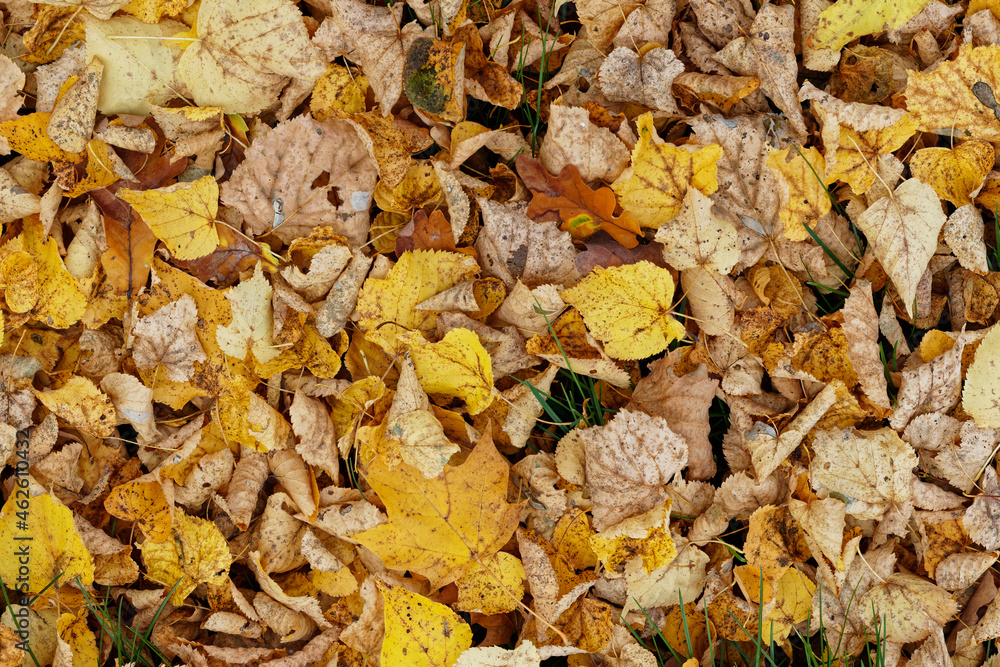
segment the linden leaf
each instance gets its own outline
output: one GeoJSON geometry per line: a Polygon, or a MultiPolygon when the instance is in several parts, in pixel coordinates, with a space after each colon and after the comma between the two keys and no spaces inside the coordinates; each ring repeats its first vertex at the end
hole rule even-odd
{"type": "Polygon", "coordinates": [[[914,178],[903,182],[893,193],[878,200],[853,221],[868,239],[875,255],[899,292],[907,312],[912,318],[918,284],[936,250],[938,235],[947,220],[937,195],[931,186],[914,178]]]}
{"type": "Polygon", "coordinates": [[[957,146],[953,149],[939,147],[917,150],[909,164],[912,176],[932,186],[939,197],[959,207],[973,203],[969,195],[979,190],[985,177],[992,169],[995,157],[992,145],[985,141],[974,139],[957,146]]]}
{"type": "Polygon", "coordinates": [[[791,155],[792,148],[786,148],[780,151],[772,151],[767,160],[767,166],[775,170],[780,176],[779,180],[781,208],[779,218],[783,224],[783,236],[792,241],[801,241],[811,238],[804,227],[814,228],[818,220],[831,211],[831,202],[822,180],[826,170],[825,159],[816,147],[809,147],[791,155]]]}
{"type": "Polygon", "coordinates": [[[190,295],[184,294],[181,298],[162,307],[137,321],[133,330],[136,337],[132,354],[138,369],[146,371],[164,365],[167,379],[179,382],[189,380],[195,371],[194,364],[206,361],[207,357],[196,333],[198,313],[195,301],[190,295]]]}
{"type": "Polygon", "coordinates": [[[165,243],[173,256],[180,260],[194,260],[212,252],[219,246],[219,235],[214,221],[218,211],[219,187],[214,177],[206,176],[194,182],[181,182],[171,186],[154,190],[136,191],[125,189],[118,190],[117,196],[132,205],[149,225],[155,236],[165,243]]]}
{"type": "MultiPolygon", "coordinates": [[[[626,211],[619,216],[614,215],[617,202],[611,189],[604,186],[594,191],[584,183],[576,166],[569,164],[564,167],[557,177],[543,171],[546,190],[531,188],[532,198],[526,214],[534,219],[547,213],[557,213],[562,223],[560,229],[569,232],[575,239],[586,240],[601,228],[626,248],[634,248],[638,243],[636,236],[642,232],[634,216],[626,211]]],[[[532,159],[522,154],[518,157],[517,166],[519,171],[530,168],[526,163],[532,159]]]]}
{"type": "Polygon", "coordinates": [[[170,535],[173,511],[172,491],[169,499],[161,481],[155,473],[149,473],[136,479],[115,486],[104,500],[104,507],[110,515],[127,521],[134,521],[142,533],[151,541],[157,543],[165,541],[170,535]]]}
{"type": "Polygon", "coordinates": [[[917,457],[912,448],[889,428],[869,432],[837,429],[816,432],[813,444],[814,457],[810,465],[810,474],[814,488],[824,487],[848,499],[847,513],[862,519],[880,519],[889,512],[907,515],[912,492],[910,478],[912,471],[917,466],[917,457]]]}
{"type": "Polygon", "coordinates": [[[970,136],[987,142],[1000,141],[1000,111],[996,92],[1000,87],[1000,44],[976,47],[966,43],[960,46],[957,57],[928,72],[914,71],[908,79],[905,95],[908,110],[919,122],[919,128],[925,131],[946,130],[960,136],[970,136]]]}
{"type": "Polygon", "coordinates": [[[47,391],[34,391],[40,402],[59,417],[86,432],[98,437],[109,437],[113,433],[116,422],[116,412],[111,400],[106,394],[102,393],[92,381],[87,378],[79,376],[72,376],[59,389],[47,391]]]}
{"type": "Polygon", "coordinates": [[[508,466],[487,435],[477,445],[464,463],[456,467],[449,466],[435,479],[427,480],[414,468],[403,463],[391,470],[381,457],[367,464],[366,479],[384,503],[389,515],[389,523],[351,536],[356,541],[375,552],[389,568],[410,570],[428,578],[435,589],[457,580],[477,562],[482,564],[508,541],[518,524],[521,507],[507,503],[508,466]]]}
{"type": "Polygon", "coordinates": [[[672,85],[675,78],[684,72],[684,65],[670,49],[654,48],[639,54],[626,47],[620,46],[612,51],[601,65],[598,75],[601,90],[608,99],[614,102],[635,103],[652,109],[674,114],[678,113],[677,104],[672,92],[672,85]]]}
{"type": "Polygon", "coordinates": [[[255,113],[272,105],[276,96],[291,77],[314,81],[325,72],[325,62],[319,49],[311,43],[302,15],[294,4],[285,0],[205,0],[200,4],[196,24],[196,39],[186,46],[177,63],[177,76],[186,83],[198,107],[220,106],[228,113],[255,113]]]}
{"type": "Polygon", "coordinates": [[[272,337],[273,323],[271,300],[272,288],[263,275],[262,266],[258,264],[253,276],[227,291],[225,295],[230,304],[232,312],[232,322],[226,326],[219,326],[216,330],[216,336],[219,346],[224,353],[244,361],[249,349],[260,363],[266,363],[279,355],[281,351],[274,346],[272,337]]]}
{"type": "Polygon", "coordinates": [[[96,637],[87,624],[88,610],[82,609],[78,614],[68,613],[61,614],[57,622],[57,655],[53,661],[54,665],[62,664],[68,667],[97,667],[100,663],[96,637]],[[64,658],[69,658],[66,662],[62,662],[64,658]]]}
{"type": "Polygon", "coordinates": [[[669,271],[646,261],[641,261],[635,264],[605,269],[597,268],[576,286],[562,292],[563,301],[579,309],[591,333],[604,344],[608,355],[620,359],[642,359],[664,351],[670,342],[681,339],[687,335],[685,327],[670,315],[674,290],[674,283],[669,271]]]}
{"type": "Polygon", "coordinates": [[[425,37],[418,37],[409,44],[403,65],[403,90],[413,106],[435,121],[453,124],[464,120],[465,112],[464,68],[465,44],[432,39],[425,37]]]}
{"type": "Polygon", "coordinates": [[[475,415],[488,408],[494,399],[493,377],[491,359],[476,334],[464,327],[450,330],[438,343],[430,343],[418,332],[406,332],[398,337],[399,342],[408,349],[412,358],[417,376],[423,389],[430,394],[440,394],[457,397],[465,402],[470,414],[475,415]]]}
{"type": "Polygon", "coordinates": [[[631,412],[622,410],[606,426],[578,431],[586,452],[586,479],[594,505],[594,527],[600,532],[629,517],[643,513],[662,503],[668,496],[666,485],[674,475],[678,474],[686,465],[688,452],[687,443],[667,426],[666,420],[639,412],[631,412]]]}
{"type": "Polygon", "coordinates": [[[795,56],[795,8],[789,5],[776,6],[768,2],[763,4],[757,14],[747,36],[737,37],[713,57],[739,75],[756,76],[760,81],[760,88],[788,118],[789,125],[794,134],[802,136],[806,134],[805,123],[797,96],[799,88],[797,62],[795,56]]]}
{"type": "Polygon", "coordinates": [[[151,540],[144,542],[140,547],[147,578],[163,585],[167,591],[176,586],[170,599],[172,604],[180,606],[198,584],[222,585],[228,581],[229,569],[233,559],[225,539],[213,522],[178,511],[174,515],[171,530],[173,538],[157,544],[151,540]]]}
{"type": "Polygon", "coordinates": [[[962,406],[967,413],[972,416],[977,426],[985,428],[1000,428],[1000,388],[996,379],[1000,376],[1000,327],[993,326],[977,347],[974,359],[968,370],[962,396],[962,406]]]}
{"type": "Polygon", "coordinates": [[[473,637],[471,628],[462,618],[448,607],[400,587],[389,587],[375,580],[385,600],[385,633],[380,656],[383,665],[411,665],[415,667],[436,667],[453,664],[463,652],[471,646],[473,637]]]}
{"type": "Polygon", "coordinates": [[[898,28],[915,16],[928,4],[931,0],[908,0],[901,2],[878,0],[874,2],[859,0],[840,0],[821,13],[814,29],[808,40],[812,48],[840,50],[844,45],[861,37],[885,30],[887,26],[892,29],[898,28]]]}
{"type": "Polygon", "coordinates": [[[27,587],[22,593],[39,593],[46,589],[56,577],[61,575],[60,581],[70,581],[79,576],[83,584],[88,585],[94,581],[94,566],[91,556],[74,524],[73,512],[48,494],[26,496],[22,493],[11,493],[0,512],[0,577],[6,582],[17,583],[19,592],[21,583],[27,587]],[[20,548],[25,544],[31,545],[26,554],[20,548]]]}
{"type": "MultiPolygon", "coordinates": [[[[915,575],[900,572],[892,574],[863,595],[858,602],[862,609],[871,610],[887,640],[901,644],[920,641],[928,636],[932,627],[943,626],[950,622],[959,608],[954,597],[944,589],[915,575]]],[[[862,616],[869,633],[875,629],[875,622],[868,613],[862,616]]]]}
{"type": "Polygon", "coordinates": [[[357,311],[359,318],[358,325],[366,332],[366,338],[391,354],[396,352],[398,334],[408,330],[428,334],[435,330],[437,319],[437,312],[414,310],[418,304],[437,294],[474,278],[480,269],[474,259],[464,254],[448,252],[416,250],[404,253],[385,278],[370,278],[366,280],[358,296],[357,311]]]}
{"type": "Polygon", "coordinates": [[[657,230],[655,240],[663,244],[663,257],[670,265],[679,270],[701,267],[722,274],[727,274],[732,270],[740,256],[739,233],[731,223],[713,214],[711,200],[695,188],[690,188],[685,195],[682,209],[678,215],[657,230]]]}
{"type": "Polygon", "coordinates": [[[718,189],[716,163],[723,154],[722,148],[715,144],[690,152],[671,143],[655,143],[652,114],[647,113],[636,120],[640,138],[632,151],[632,174],[628,179],[615,182],[611,187],[619,197],[623,208],[633,214],[641,227],[658,228],[680,212],[685,193],[689,187],[695,187],[708,196],[718,189]]]}
{"type": "Polygon", "coordinates": [[[24,245],[23,249],[33,257],[38,267],[38,276],[39,282],[37,299],[31,312],[32,318],[43,324],[60,329],[68,328],[81,319],[87,306],[87,297],[80,290],[76,279],[68,272],[60,255],[56,240],[51,237],[46,237],[37,218],[25,218],[24,223],[24,231],[21,236],[24,245]]]}

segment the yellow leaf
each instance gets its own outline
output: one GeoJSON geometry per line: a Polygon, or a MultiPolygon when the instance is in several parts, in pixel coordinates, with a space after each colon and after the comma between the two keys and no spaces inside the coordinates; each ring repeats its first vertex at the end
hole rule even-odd
{"type": "Polygon", "coordinates": [[[389,587],[377,582],[385,602],[385,635],[381,651],[381,662],[385,665],[405,665],[415,667],[448,667],[456,661],[461,653],[472,645],[472,630],[456,613],[446,606],[400,587],[389,587]]]}
{"type": "Polygon", "coordinates": [[[803,226],[814,227],[817,221],[831,210],[831,201],[824,188],[823,177],[826,171],[826,165],[822,155],[816,147],[802,148],[800,153],[796,153],[789,159],[792,148],[786,148],[780,151],[772,151],[767,160],[767,166],[775,170],[780,176],[779,182],[781,207],[779,216],[784,228],[783,235],[791,241],[801,241],[811,238],[803,226]]]}
{"type": "Polygon", "coordinates": [[[227,542],[213,522],[188,515],[179,511],[174,514],[171,531],[173,538],[160,543],[146,541],[140,547],[148,578],[163,585],[167,591],[177,583],[170,602],[179,607],[199,583],[222,585],[227,582],[232,558],[227,542]]]}
{"type": "Polygon", "coordinates": [[[670,564],[678,554],[670,534],[669,523],[671,500],[667,499],[663,504],[639,516],[628,518],[590,538],[590,545],[600,561],[608,571],[616,571],[619,566],[637,556],[641,557],[644,571],[647,573],[670,564]]]}
{"type": "Polygon", "coordinates": [[[273,345],[273,320],[271,300],[272,288],[263,275],[263,270],[259,262],[253,276],[227,291],[225,295],[230,304],[232,315],[232,322],[226,326],[219,326],[216,331],[216,338],[223,352],[242,361],[250,350],[258,361],[265,363],[277,357],[281,352],[273,345]]]}
{"type": "Polygon", "coordinates": [[[968,370],[962,396],[962,407],[973,419],[976,425],[982,428],[1000,428],[1000,390],[997,379],[1000,375],[1000,327],[994,325],[982,340],[976,351],[974,359],[968,370]]]}
{"type": "Polygon", "coordinates": [[[0,513],[0,577],[7,586],[28,593],[40,593],[61,573],[60,583],[65,583],[79,576],[83,585],[93,584],[94,568],[91,556],[75,527],[72,511],[47,494],[30,496],[26,486],[18,485],[16,491],[9,496],[0,513]],[[25,553],[24,544],[29,545],[25,553]]]}
{"type": "Polygon", "coordinates": [[[52,113],[37,112],[0,124],[0,135],[6,138],[11,150],[29,159],[41,162],[67,162],[74,163],[82,160],[82,154],[76,153],[70,153],[60,148],[48,137],[47,128],[52,113]]]}
{"type": "Polygon", "coordinates": [[[404,253],[385,279],[367,279],[358,296],[357,312],[359,316],[359,326],[366,331],[366,338],[391,354],[397,353],[396,337],[405,330],[417,331],[427,335],[436,330],[437,312],[414,310],[418,304],[437,294],[474,278],[480,269],[474,259],[465,254],[442,251],[419,250],[404,253]]]}
{"type": "Polygon", "coordinates": [[[858,38],[885,30],[887,25],[890,29],[898,28],[915,16],[928,4],[931,0],[907,0],[900,2],[889,0],[840,0],[821,13],[812,34],[809,39],[811,47],[817,49],[840,49],[846,44],[858,38]]]}
{"type": "Polygon", "coordinates": [[[310,104],[310,110],[314,118],[318,120],[323,120],[335,115],[335,110],[339,110],[349,114],[359,113],[365,111],[365,97],[369,87],[367,77],[359,72],[356,73],[341,65],[330,63],[324,75],[320,77],[313,89],[310,104]]]}
{"type": "Polygon", "coordinates": [[[958,136],[970,136],[988,142],[1000,141],[1000,121],[997,110],[1000,81],[1000,45],[975,47],[967,43],[961,46],[957,57],[928,72],[913,71],[908,80],[905,94],[908,111],[920,121],[919,129],[926,131],[948,130],[958,136]]]}
{"type": "Polygon", "coordinates": [[[87,609],[81,609],[78,614],[62,613],[57,622],[57,653],[61,651],[68,653],[71,658],[70,664],[62,663],[65,667],[97,667],[99,663],[99,656],[95,634],[87,627],[87,609]]]}
{"type": "Polygon", "coordinates": [[[413,467],[402,463],[392,470],[381,457],[367,464],[366,479],[384,503],[389,515],[388,523],[350,537],[375,552],[389,567],[406,569],[429,578],[432,588],[439,588],[458,579],[476,563],[488,567],[487,559],[499,551],[513,533],[519,521],[520,506],[507,503],[508,466],[488,437],[482,438],[463,465],[446,467],[443,473],[433,480],[427,480],[413,467]]]}
{"type": "Polygon", "coordinates": [[[40,222],[34,217],[24,218],[24,231],[21,236],[24,248],[34,259],[38,267],[39,287],[37,300],[32,312],[32,318],[43,324],[59,329],[69,328],[81,318],[86,310],[87,298],[79,289],[77,281],[67,270],[59,253],[58,246],[54,238],[45,236],[40,222]]]}
{"type": "Polygon", "coordinates": [[[992,169],[995,157],[992,145],[985,141],[974,139],[959,145],[953,149],[941,147],[927,148],[916,151],[909,163],[912,176],[932,186],[939,197],[959,207],[972,203],[969,195],[981,186],[985,177],[992,169]]]}
{"type": "Polygon", "coordinates": [[[683,338],[686,334],[684,327],[670,315],[674,286],[670,272],[647,261],[641,261],[635,264],[604,269],[597,268],[575,287],[563,291],[561,295],[564,301],[578,308],[593,336],[605,344],[605,349],[611,357],[621,359],[642,359],[664,351],[670,342],[683,338]]]}
{"type": "Polygon", "coordinates": [[[87,378],[79,376],[73,376],[58,389],[50,391],[34,391],[40,402],[59,417],[86,432],[99,437],[108,437],[113,433],[117,416],[114,406],[110,398],[99,390],[95,384],[87,378]]]}
{"type": "Polygon", "coordinates": [[[642,227],[658,228],[679,213],[688,187],[695,187],[707,196],[718,190],[716,163],[723,154],[722,148],[715,144],[703,147],[693,153],[669,143],[654,143],[655,131],[651,114],[647,113],[637,119],[639,138],[632,153],[632,164],[633,174],[628,180],[615,182],[612,187],[619,198],[623,208],[634,215],[642,227]]]}
{"type": "Polygon", "coordinates": [[[130,203],[149,225],[155,236],[165,243],[175,259],[182,260],[197,259],[214,251],[220,242],[214,220],[218,210],[219,186],[213,176],[206,176],[194,182],[182,182],[164,188],[142,191],[122,189],[117,192],[118,197],[130,203]]]}
{"type": "Polygon", "coordinates": [[[488,408],[494,399],[493,375],[491,358],[474,332],[464,328],[450,330],[440,342],[430,343],[417,332],[408,332],[399,336],[399,341],[409,349],[420,384],[426,392],[456,397],[464,400],[471,415],[475,415],[488,408]]]}
{"type": "Polygon", "coordinates": [[[144,23],[156,24],[165,16],[169,17],[178,14],[188,6],[187,0],[129,0],[120,10],[133,16],[144,23]]]}
{"type": "Polygon", "coordinates": [[[937,195],[931,187],[913,177],[899,185],[893,193],[878,200],[853,221],[867,237],[873,252],[899,292],[907,313],[913,317],[917,286],[937,248],[938,235],[947,220],[937,195]]]}
{"type": "Polygon", "coordinates": [[[77,197],[91,190],[104,188],[118,181],[121,177],[116,171],[115,166],[116,160],[120,165],[120,161],[106,142],[97,139],[92,139],[86,145],[86,150],[81,154],[86,156],[87,160],[84,176],[78,180],[74,165],[66,163],[57,165],[55,170],[59,178],[59,183],[65,190],[64,197],[71,198],[77,197]]]}
{"type": "Polygon", "coordinates": [[[518,602],[524,595],[525,570],[520,560],[513,555],[503,552],[499,552],[487,560],[486,566],[476,563],[457,581],[458,599],[455,606],[460,611],[483,613],[487,615],[508,613],[518,607],[518,602]]]}
{"type": "Polygon", "coordinates": [[[128,521],[135,521],[141,532],[152,542],[161,543],[170,536],[173,509],[171,501],[167,499],[161,481],[151,473],[115,486],[104,500],[104,507],[110,515],[128,521]]]}
{"type": "Polygon", "coordinates": [[[14,313],[22,313],[29,312],[35,305],[38,299],[39,287],[38,267],[31,255],[23,251],[15,251],[5,256],[0,264],[0,289],[4,289],[4,296],[9,309],[14,313]]]}

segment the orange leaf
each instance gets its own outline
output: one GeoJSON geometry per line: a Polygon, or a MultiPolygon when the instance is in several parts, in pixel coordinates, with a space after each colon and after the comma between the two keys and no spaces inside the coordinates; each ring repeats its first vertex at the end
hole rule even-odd
{"type": "Polygon", "coordinates": [[[535,188],[542,183],[541,179],[528,177],[528,186],[534,194],[526,214],[533,219],[550,212],[557,212],[562,222],[561,229],[568,232],[576,239],[586,240],[601,228],[627,249],[638,246],[636,235],[642,234],[639,225],[632,213],[624,212],[618,217],[614,215],[617,202],[613,191],[605,186],[594,191],[584,183],[577,168],[572,165],[566,165],[557,177],[549,175],[532,159],[522,155],[517,158],[517,170],[524,177],[526,172],[537,170],[544,178],[544,190],[535,188]]]}

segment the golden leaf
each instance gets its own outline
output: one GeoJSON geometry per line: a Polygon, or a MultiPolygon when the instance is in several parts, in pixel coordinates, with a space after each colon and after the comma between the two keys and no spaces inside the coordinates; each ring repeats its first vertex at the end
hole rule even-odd
{"type": "Polygon", "coordinates": [[[219,243],[219,236],[214,223],[218,209],[219,191],[218,185],[212,176],[206,176],[196,181],[176,184],[165,188],[142,191],[122,189],[117,192],[118,197],[130,203],[149,225],[156,237],[165,243],[173,256],[180,260],[190,260],[202,257],[214,251],[219,243]]]}

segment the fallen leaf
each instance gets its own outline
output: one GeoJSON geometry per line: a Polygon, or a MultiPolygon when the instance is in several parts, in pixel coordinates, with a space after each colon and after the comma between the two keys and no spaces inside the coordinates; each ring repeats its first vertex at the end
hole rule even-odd
{"type": "Polygon", "coordinates": [[[214,177],[207,176],[190,183],[180,183],[164,188],[139,192],[126,189],[119,190],[116,195],[132,205],[148,224],[154,235],[166,244],[172,255],[180,260],[194,260],[215,251],[219,244],[219,235],[216,229],[215,220],[218,210],[219,189],[214,177]]]}
{"type": "Polygon", "coordinates": [[[472,630],[457,614],[447,607],[399,587],[383,586],[379,587],[385,601],[385,634],[380,657],[384,664],[397,664],[404,663],[422,667],[452,664],[472,643],[472,630]]]}

